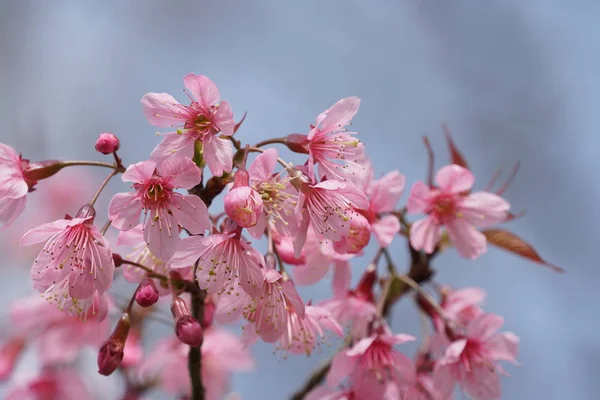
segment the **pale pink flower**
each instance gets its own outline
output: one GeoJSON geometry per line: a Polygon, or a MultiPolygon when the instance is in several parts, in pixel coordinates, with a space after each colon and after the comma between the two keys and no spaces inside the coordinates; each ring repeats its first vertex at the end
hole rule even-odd
{"type": "MultiPolygon", "coordinates": [[[[465,288],[453,290],[446,288],[443,291],[442,301],[440,305],[445,312],[446,317],[454,321],[462,326],[466,326],[476,317],[483,313],[483,310],[479,307],[486,297],[486,293],[482,288],[465,288]]],[[[436,313],[438,328],[443,328],[444,323],[439,318],[438,314],[436,313]]]]}
{"type": "MultiPolygon", "coordinates": [[[[263,213],[263,201],[260,194],[253,188],[249,186],[249,173],[245,170],[238,170],[234,176],[234,182],[232,187],[224,198],[224,209],[228,217],[234,221],[240,226],[246,228],[251,228],[257,224],[263,213]]],[[[261,236],[264,231],[264,226],[261,236]]]]}
{"type": "Polygon", "coordinates": [[[277,349],[285,354],[288,352],[295,354],[306,354],[308,357],[315,349],[320,350],[320,345],[326,341],[326,329],[339,337],[343,337],[343,329],[339,324],[331,315],[329,311],[322,307],[306,305],[304,317],[292,310],[288,313],[287,328],[279,339],[277,345],[277,349]]]}
{"type": "MultiPolygon", "coordinates": [[[[144,234],[142,230],[142,225],[139,225],[134,228],[127,231],[120,231],[116,242],[116,246],[128,246],[132,248],[131,252],[126,255],[125,259],[145,266],[156,273],[167,277],[171,271],[169,263],[162,260],[152,254],[144,240],[144,234]]],[[[138,283],[147,277],[147,271],[134,265],[124,263],[121,267],[124,279],[131,283],[138,283]]],[[[160,296],[170,295],[171,291],[166,283],[157,278],[152,278],[158,290],[160,296]]],[[[190,277],[192,271],[191,268],[181,268],[177,270],[183,279],[190,277]]]]}
{"type": "Polygon", "coordinates": [[[415,367],[412,361],[406,356],[396,350],[393,346],[414,340],[413,336],[402,334],[392,335],[387,327],[382,327],[381,331],[359,341],[351,349],[339,352],[335,357],[327,377],[327,383],[331,386],[338,386],[348,377],[358,396],[374,392],[382,391],[387,383],[391,382],[401,387],[414,382],[415,367]],[[378,385],[382,389],[377,389],[378,385]]]}
{"type": "Polygon", "coordinates": [[[27,200],[26,196],[30,188],[28,183],[25,178],[24,174],[23,161],[13,148],[7,145],[0,143],[0,228],[6,227],[13,223],[16,218],[24,211],[27,200]]]}
{"type": "MultiPolygon", "coordinates": [[[[201,372],[203,382],[205,386],[207,400],[217,400],[222,398],[224,394],[228,392],[231,373],[252,370],[254,366],[254,362],[248,350],[243,348],[238,337],[227,331],[213,328],[206,329],[203,343],[201,347],[202,357],[201,372]]],[[[189,347],[182,343],[175,336],[162,340],[155,345],[152,351],[142,363],[139,372],[143,381],[157,380],[160,388],[167,392],[180,395],[189,395],[191,387],[187,362],[189,347]]]]}
{"type": "Polygon", "coordinates": [[[369,206],[367,210],[361,212],[367,219],[371,226],[371,230],[378,242],[379,246],[383,248],[389,246],[400,230],[400,224],[396,216],[388,214],[395,210],[396,206],[404,191],[406,180],[405,176],[395,170],[388,173],[379,179],[374,179],[374,172],[371,163],[368,158],[363,157],[354,165],[346,171],[347,178],[366,194],[369,201],[369,206]]]}
{"type": "Polygon", "coordinates": [[[294,244],[296,255],[300,255],[305,242],[309,224],[313,227],[318,238],[324,240],[339,241],[349,236],[351,227],[350,221],[353,216],[358,214],[357,209],[367,209],[369,204],[366,195],[353,184],[330,180],[314,184],[303,182],[299,183],[300,193],[297,208],[297,212],[302,218],[297,237],[294,244]]]}
{"type": "Polygon", "coordinates": [[[123,181],[132,182],[135,192],[118,194],[114,196],[109,205],[109,216],[112,221],[113,226],[122,231],[126,231],[138,225],[141,213],[144,212],[144,238],[152,254],[167,262],[175,252],[179,238],[179,224],[193,234],[200,234],[211,227],[207,207],[199,197],[194,195],[184,195],[174,190],[178,188],[190,189],[200,182],[202,173],[191,159],[179,157],[171,157],[159,164],[152,161],[146,161],[131,165],[122,176],[123,181]]]}
{"type": "Polygon", "coordinates": [[[15,334],[28,340],[35,344],[42,365],[58,365],[71,363],[78,357],[82,349],[87,347],[98,348],[105,339],[109,329],[109,321],[105,317],[107,310],[106,303],[96,305],[97,313],[93,318],[89,317],[84,321],[80,318],[68,315],[51,306],[39,296],[34,296],[15,301],[11,305],[9,313],[11,327],[15,334]]]}
{"type": "Polygon", "coordinates": [[[74,371],[67,369],[58,369],[56,370],[48,370],[43,372],[38,376],[32,379],[25,384],[15,387],[6,394],[5,400],[53,400],[57,399],[64,400],[92,400],[93,398],[82,380],[74,371]]]}
{"type": "Polygon", "coordinates": [[[214,176],[220,176],[225,172],[231,172],[233,153],[232,144],[229,140],[218,137],[218,133],[228,136],[233,135],[235,124],[231,107],[227,101],[220,101],[220,94],[214,83],[206,76],[191,74],[184,76],[184,83],[191,101],[190,106],[185,106],[179,103],[170,95],[166,93],[148,93],[141,99],[144,114],[152,125],[165,128],[172,127],[178,127],[176,132],[163,133],[164,139],[152,152],[151,159],[159,162],[175,154],[188,158],[192,158],[194,154],[194,145],[196,141],[202,142],[203,158],[214,176]]]}
{"type": "Polygon", "coordinates": [[[497,362],[503,360],[517,364],[516,358],[518,354],[519,338],[511,332],[497,332],[504,322],[502,317],[489,313],[483,313],[474,318],[468,326],[465,337],[456,338],[447,348],[443,356],[437,363],[437,368],[449,375],[447,382],[445,393],[451,392],[456,382],[472,398],[478,400],[493,400],[501,398],[500,374],[506,374],[497,362]]]}
{"type": "Polygon", "coordinates": [[[263,279],[261,268],[264,264],[263,256],[259,253],[247,242],[241,240],[241,228],[231,221],[228,221],[224,233],[215,233],[206,237],[194,236],[182,239],[175,255],[171,260],[171,268],[189,267],[198,261],[198,266],[196,270],[196,278],[201,289],[206,290],[210,294],[221,292],[235,292],[239,286],[253,298],[261,292],[263,279]]]}
{"type": "Polygon", "coordinates": [[[457,165],[450,165],[442,168],[438,171],[435,178],[438,187],[430,188],[423,182],[416,182],[412,187],[407,206],[408,213],[427,213],[427,217],[412,224],[410,231],[410,244],[417,250],[423,250],[428,253],[432,253],[441,238],[441,227],[445,226],[452,242],[459,253],[465,258],[472,259],[476,258],[486,251],[486,237],[475,227],[487,227],[506,220],[510,204],[497,195],[487,192],[468,193],[474,184],[474,176],[470,171],[457,165]]]}
{"type": "Polygon", "coordinates": [[[323,301],[320,305],[330,311],[331,315],[343,326],[349,326],[353,337],[355,341],[362,339],[367,335],[368,326],[375,318],[377,311],[372,290],[373,285],[377,278],[376,272],[373,270],[365,272],[355,290],[350,290],[350,281],[349,277],[342,274],[334,274],[333,283],[333,288],[334,298],[323,301]]]}
{"type": "Polygon", "coordinates": [[[313,167],[318,164],[320,178],[326,177],[330,179],[345,180],[343,171],[346,166],[355,162],[364,151],[364,146],[352,136],[355,132],[347,132],[345,127],[350,124],[352,119],[359,109],[360,101],[357,97],[349,97],[340,100],[318,116],[314,125],[306,137],[299,135],[293,135],[302,138],[300,145],[307,149],[309,153],[308,168],[312,175],[313,167]]]}
{"type": "Polygon", "coordinates": [[[262,290],[258,296],[253,298],[244,293],[222,293],[217,303],[216,318],[220,323],[230,323],[242,316],[250,323],[244,327],[245,336],[243,341],[252,340],[255,336],[245,332],[253,329],[255,334],[266,342],[276,342],[284,333],[287,327],[289,313],[296,313],[302,318],[305,314],[305,305],[296,290],[291,280],[284,280],[282,275],[273,269],[263,268],[263,283],[262,290]]]}
{"type": "Polygon", "coordinates": [[[250,185],[259,195],[262,200],[262,207],[263,213],[260,215],[256,225],[249,230],[253,237],[259,238],[263,235],[268,221],[279,233],[285,236],[294,236],[298,227],[298,222],[296,214],[296,207],[298,200],[298,195],[297,191],[290,183],[290,177],[283,178],[281,173],[275,173],[278,155],[276,149],[270,148],[257,156],[250,166],[248,170],[250,181],[250,185]]]}
{"type": "Polygon", "coordinates": [[[55,302],[59,309],[71,314],[82,314],[93,304],[94,296],[104,294],[112,284],[115,266],[108,243],[104,237],[93,224],[95,213],[93,208],[86,205],[81,208],[75,218],[58,220],[54,222],[42,225],[27,232],[22,238],[21,245],[24,246],[47,241],[44,247],[34,262],[32,270],[32,276],[35,289],[40,291],[49,302],[55,302]]]}

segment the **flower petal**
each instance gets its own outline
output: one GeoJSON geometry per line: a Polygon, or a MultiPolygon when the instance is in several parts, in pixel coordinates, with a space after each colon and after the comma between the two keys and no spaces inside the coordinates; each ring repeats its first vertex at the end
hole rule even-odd
{"type": "Polygon", "coordinates": [[[150,124],[159,127],[172,127],[181,125],[191,116],[188,108],[182,105],[169,94],[165,93],[147,93],[142,97],[141,101],[143,108],[143,112],[150,124]]]}
{"type": "Polygon", "coordinates": [[[474,175],[467,169],[454,164],[452,165],[444,166],[436,174],[435,180],[438,185],[443,191],[456,194],[470,190],[474,183],[474,175]]]}
{"type": "Polygon", "coordinates": [[[410,245],[416,250],[423,250],[427,253],[432,253],[439,242],[441,238],[440,226],[436,223],[434,219],[430,217],[426,217],[417,221],[410,226],[410,245]]]}
{"type": "Polygon", "coordinates": [[[193,234],[199,234],[204,233],[205,230],[210,230],[211,226],[208,210],[205,204],[198,196],[192,195],[188,195],[184,196],[178,193],[173,193],[173,206],[170,210],[173,214],[177,223],[188,230],[193,234]]]}
{"type": "Polygon", "coordinates": [[[198,184],[202,178],[202,172],[194,162],[189,158],[178,155],[176,156],[170,157],[161,162],[157,167],[158,174],[165,178],[169,177],[172,184],[178,188],[190,189],[198,184]]]}
{"type": "Polygon", "coordinates": [[[232,169],[233,151],[232,144],[229,140],[221,138],[217,136],[212,136],[203,140],[203,153],[204,159],[210,170],[213,175],[218,177],[222,176],[224,172],[230,173],[232,169]]]}
{"type": "Polygon", "coordinates": [[[214,83],[207,77],[203,75],[198,75],[191,73],[184,77],[184,85],[191,93],[200,104],[207,108],[219,102],[220,96],[218,89],[214,83]]]}

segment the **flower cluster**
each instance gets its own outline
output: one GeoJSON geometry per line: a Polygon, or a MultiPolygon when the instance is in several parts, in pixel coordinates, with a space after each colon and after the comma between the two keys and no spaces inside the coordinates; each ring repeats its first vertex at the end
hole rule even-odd
{"type": "Polygon", "coordinates": [[[33,228],[22,237],[21,245],[44,244],[30,271],[34,287],[42,296],[15,302],[10,311],[10,333],[0,350],[0,380],[9,378],[20,355],[28,345],[35,345],[42,365],[38,376],[15,387],[7,398],[88,399],[92,397],[73,367],[83,346],[98,349],[97,366],[101,375],[122,374],[126,384],[124,399],[137,399],[157,388],[183,399],[219,399],[229,392],[229,375],[255,367],[248,348],[258,340],[271,344],[281,358],[323,352],[336,339],[343,345],[333,356],[328,372],[308,381],[295,397],[311,399],[452,399],[457,388],[476,400],[492,400],[501,398],[501,361],[517,363],[519,340],[514,333],[500,332],[504,319],[480,308],[486,292],[477,288],[426,287],[434,272],[432,260],[452,247],[467,261],[479,258],[490,243],[551,267],[527,243],[509,231],[493,227],[515,218],[501,190],[473,191],[474,176],[448,134],[451,162],[411,187],[402,205],[407,180],[397,169],[378,177],[356,132],[347,131],[362,104],[357,97],[343,98],[319,114],[304,134],[296,133],[246,146],[236,134],[244,119],[236,123],[230,103],[221,99],[216,86],[207,76],[188,74],[183,80],[189,100],[182,104],[168,93],[148,93],[141,98],[143,112],[150,124],[168,130],[147,159],[127,166],[117,153],[121,144],[113,133],[102,133],[94,147],[115,161],[47,161],[31,164],[7,145],[0,144],[0,225],[7,227],[18,218],[37,182],[67,167],[86,165],[110,169],[110,174],[87,203],[74,213],[33,228]],[[394,303],[413,293],[415,304],[431,324],[420,336],[421,346],[413,358],[400,351],[420,335],[394,332],[388,323],[394,303]],[[112,196],[107,212],[100,214],[96,202],[110,180],[119,174],[130,190],[112,196]],[[316,302],[302,298],[302,286],[315,284],[331,275],[331,295],[316,302]],[[162,338],[147,355],[143,349],[144,339],[156,320],[171,326],[172,335],[162,338]],[[399,271],[393,260],[392,242],[405,240],[411,255],[410,271],[399,271]],[[121,277],[136,286],[120,305],[113,282],[121,277]],[[305,158],[303,164],[293,166],[280,151],[286,149],[305,158]],[[223,193],[223,212],[211,210],[213,200],[223,193]],[[237,321],[243,326],[240,337],[224,327],[237,321]],[[370,243],[378,248],[373,258],[361,264],[370,243]],[[351,264],[361,266],[358,279],[353,280],[351,264]],[[119,317],[111,334],[108,315],[119,317]],[[112,244],[108,237],[111,227],[119,233],[112,244]],[[256,250],[260,241],[266,241],[266,253],[256,250]],[[172,320],[159,316],[166,311],[172,313],[172,320]]]}

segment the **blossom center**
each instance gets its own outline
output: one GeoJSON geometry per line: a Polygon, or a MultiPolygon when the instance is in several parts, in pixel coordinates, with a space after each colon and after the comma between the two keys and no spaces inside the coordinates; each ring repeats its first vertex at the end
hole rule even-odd
{"type": "Polygon", "coordinates": [[[431,205],[427,211],[428,213],[433,215],[436,220],[440,223],[445,223],[457,217],[458,215],[458,209],[456,200],[454,195],[442,193],[434,198],[431,205]]]}
{"type": "Polygon", "coordinates": [[[153,178],[142,184],[134,184],[134,187],[140,192],[143,207],[147,209],[161,207],[167,205],[171,199],[172,189],[170,185],[166,184],[162,178],[153,178]]]}

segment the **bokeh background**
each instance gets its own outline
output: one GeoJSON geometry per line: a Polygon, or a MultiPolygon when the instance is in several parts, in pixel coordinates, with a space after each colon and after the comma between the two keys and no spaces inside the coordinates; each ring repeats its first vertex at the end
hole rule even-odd
{"type": "MultiPolygon", "coordinates": [[[[100,159],[92,147],[99,132],[112,131],[120,137],[125,162],[144,160],[159,140],[141,112],[139,100],[145,92],[168,92],[184,100],[182,77],[190,72],[208,75],[220,87],[222,98],[230,101],[237,119],[247,110],[248,117],[238,135],[244,143],[306,130],[316,115],[342,97],[357,95],[363,102],[353,124],[368,149],[378,175],[395,168],[407,175],[409,184],[425,175],[426,157],[420,136],[429,135],[438,154],[438,166],[447,161],[440,125],[446,120],[482,186],[499,166],[508,170],[513,163],[521,160],[521,171],[506,195],[516,210],[526,209],[527,217],[512,223],[510,228],[529,240],[549,260],[568,269],[563,276],[493,248],[476,263],[464,261],[451,251],[436,260],[437,281],[458,286],[483,286],[489,293],[485,309],[505,316],[506,328],[521,336],[521,368],[511,368],[503,386],[506,399],[599,399],[600,387],[596,369],[600,358],[598,330],[599,229],[597,161],[600,156],[600,101],[600,3],[596,1],[519,0],[478,1],[386,0],[268,1],[61,1],[3,0],[0,5],[0,141],[16,148],[29,158],[100,159]]],[[[234,376],[233,389],[245,399],[278,399],[287,397],[327,353],[278,360],[269,345],[254,346],[257,371],[234,376]]],[[[4,303],[29,291],[28,267],[17,254],[13,233],[2,235],[0,299],[4,303]]],[[[417,312],[408,301],[394,309],[394,330],[419,335],[417,312]]],[[[96,375],[93,360],[86,378],[98,400],[116,398],[120,383],[96,375]]],[[[43,181],[33,203],[50,219],[55,219],[47,196],[59,196],[62,191],[43,181]]],[[[67,183],[78,187],[85,202],[104,172],[94,171],[67,183]]],[[[305,298],[321,299],[328,294],[328,281],[302,292],[305,298]]],[[[15,380],[33,374],[34,359],[25,358],[15,380]]],[[[399,240],[393,250],[399,266],[407,257],[399,240]]],[[[23,218],[14,229],[25,230],[23,218]]],[[[355,272],[365,267],[356,262],[355,272]]],[[[117,181],[111,189],[122,189],[117,181]]]]}

